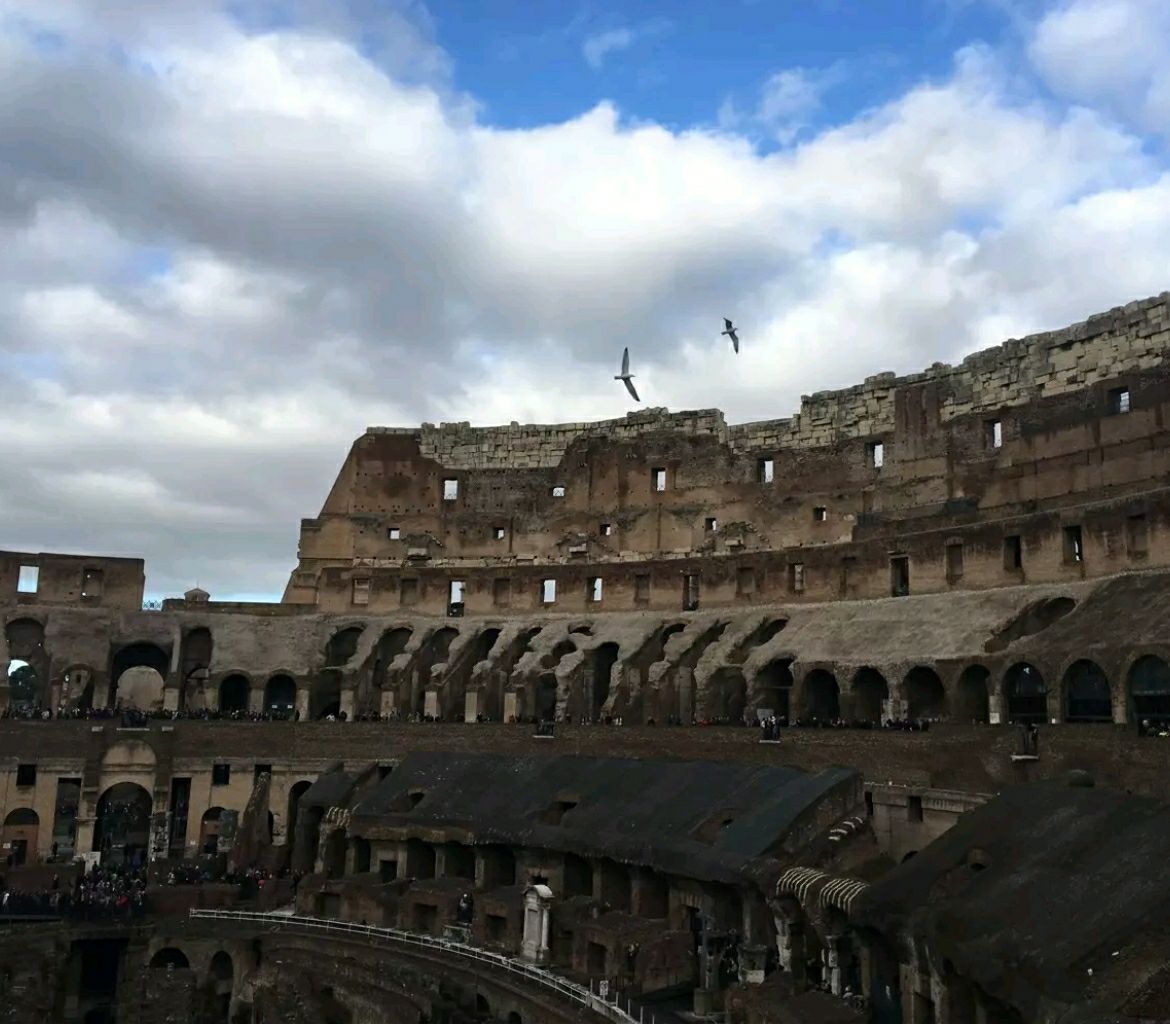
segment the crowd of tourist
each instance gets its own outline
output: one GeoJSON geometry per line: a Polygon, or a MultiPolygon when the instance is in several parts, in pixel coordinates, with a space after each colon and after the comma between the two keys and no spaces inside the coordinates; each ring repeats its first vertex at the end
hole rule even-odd
{"type": "Polygon", "coordinates": [[[255,722],[296,721],[300,719],[300,711],[264,711],[195,709],[163,710],[144,710],[120,706],[116,708],[74,707],[58,706],[55,710],[33,702],[32,704],[11,704],[0,713],[0,719],[35,721],[61,720],[114,721],[125,727],[144,727],[153,721],[251,721],[255,722]]]}
{"type": "Polygon", "coordinates": [[[1170,719],[1152,719],[1146,718],[1139,721],[1138,732],[1139,736],[1143,737],[1170,738],[1170,719]]]}
{"type": "Polygon", "coordinates": [[[128,919],[142,916],[145,912],[146,873],[143,869],[95,866],[78,876],[72,885],[63,884],[59,875],[54,875],[48,886],[38,889],[4,888],[0,896],[0,916],[63,916],[87,920],[128,919]]]}

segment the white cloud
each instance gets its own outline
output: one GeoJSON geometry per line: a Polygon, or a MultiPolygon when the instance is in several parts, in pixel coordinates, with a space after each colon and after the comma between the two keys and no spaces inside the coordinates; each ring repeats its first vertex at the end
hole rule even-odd
{"type": "MultiPolygon", "coordinates": [[[[611,376],[627,343],[646,405],[724,407],[733,420],[790,415],[804,392],[854,383],[879,370],[911,371],[1029,330],[1052,327],[1162,288],[1170,239],[1170,168],[1110,116],[1112,105],[1065,108],[1018,92],[1011,67],[985,48],[958,53],[953,72],[833,129],[796,135],[782,152],[760,155],[731,111],[720,128],[679,131],[628,121],[609,103],[535,130],[502,130],[482,122],[471,99],[452,94],[435,56],[421,27],[400,75],[355,46],[323,13],[280,31],[249,32],[181,3],[138,26],[96,19],[80,0],[44,7],[24,4],[20,28],[0,17],[0,369],[7,383],[0,418],[5,546],[145,555],[151,589],[175,594],[198,579],[215,594],[279,592],[294,560],[298,518],[316,513],[350,442],[369,424],[471,419],[477,423],[621,416],[629,406],[611,376]],[[47,57],[27,28],[45,10],[69,45],[47,57]],[[743,352],[735,359],[718,333],[724,314],[741,324],[743,352]],[[113,63],[103,42],[123,37],[136,62],[113,63]],[[142,273],[143,252],[166,255],[153,277],[142,273]]],[[[758,109],[779,129],[812,119],[816,73],[774,80],[758,109]]]]}
{"type": "Polygon", "coordinates": [[[623,27],[591,34],[585,39],[582,45],[582,53],[587,63],[594,68],[600,68],[608,54],[628,49],[635,42],[636,35],[631,29],[623,27]]]}
{"type": "Polygon", "coordinates": [[[1039,20],[1030,47],[1030,56],[1053,87],[1076,100],[1099,105],[1149,131],[1164,133],[1170,130],[1170,65],[1165,57],[1170,46],[1170,5],[1163,0],[1066,0],[1039,20]]]}

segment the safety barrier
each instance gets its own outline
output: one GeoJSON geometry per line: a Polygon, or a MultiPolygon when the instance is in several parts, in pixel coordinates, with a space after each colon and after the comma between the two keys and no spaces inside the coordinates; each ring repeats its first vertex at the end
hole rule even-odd
{"type": "Polygon", "coordinates": [[[631,1001],[626,1001],[627,1009],[622,1010],[618,994],[601,994],[540,967],[467,944],[397,929],[315,917],[268,912],[192,909],[189,914],[192,919],[238,921],[309,932],[365,937],[446,953],[489,965],[525,979],[597,1014],[604,1019],[619,1024],[655,1024],[654,1016],[646,1017],[642,1008],[634,1017],[631,1001]]]}

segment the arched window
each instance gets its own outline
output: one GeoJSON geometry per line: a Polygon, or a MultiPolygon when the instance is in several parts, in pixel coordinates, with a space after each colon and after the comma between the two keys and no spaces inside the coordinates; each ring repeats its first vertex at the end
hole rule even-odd
{"type": "Polygon", "coordinates": [[[219,688],[219,707],[221,712],[242,712],[247,710],[250,684],[246,676],[239,674],[234,674],[223,678],[219,688]]]}
{"type": "Polygon", "coordinates": [[[949,704],[946,692],[938,675],[932,669],[920,666],[911,670],[903,681],[907,704],[907,715],[911,720],[944,718],[949,716],[949,704]]]}
{"type": "Polygon", "coordinates": [[[150,961],[149,967],[153,969],[188,969],[190,966],[188,958],[181,950],[173,947],[166,947],[156,952],[150,961]]]}
{"type": "Polygon", "coordinates": [[[1009,668],[1004,678],[1004,691],[1007,703],[1007,712],[1009,721],[1017,723],[1042,723],[1047,721],[1047,690],[1043,677],[1035,667],[1022,661],[1009,668]]]}
{"type": "Polygon", "coordinates": [[[853,718],[861,722],[881,723],[884,711],[884,703],[889,697],[888,683],[881,673],[869,666],[859,670],[854,676],[851,686],[853,698],[853,718]]]}
{"type": "Polygon", "coordinates": [[[1113,722],[1112,697],[1110,683],[1103,670],[1094,662],[1082,659],[1073,663],[1066,672],[1064,682],[1066,697],[1065,717],[1067,722],[1113,722]]]}
{"type": "Polygon", "coordinates": [[[1170,720],[1170,668],[1164,660],[1156,656],[1147,655],[1138,659],[1129,670],[1128,683],[1135,717],[1140,720],[1161,721],[1170,720]]]}
{"type": "Polygon", "coordinates": [[[804,702],[803,717],[820,721],[834,720],[840,717],[839,700],[839,686],[835,677],[828,670],[816,669],[806,674],[804,682],[804,702]]]}
{"type": "Polygon", "coordinates": [[[989,721],[989,684],[990,672],[982,665],[972,665],[965,669],[958,681],[956,716],[959,721],[985,723],[989,721]]]}
{"type": "Polygon", "coordinates": [[[289,675],[279,674],[270,678],[265,686],[264,709],[267,714],[276,719],[290,719],[294,716],[296,701],[296,683],[289,675]]]}
{"type": "Polygon", "coordinates": [[[107,789],[98,800],[93,850],[102,852],[102,864],[138,866],[145,862],[148,845],[152,798],[144,788],[134,783],[122,782],[107,789]]]}

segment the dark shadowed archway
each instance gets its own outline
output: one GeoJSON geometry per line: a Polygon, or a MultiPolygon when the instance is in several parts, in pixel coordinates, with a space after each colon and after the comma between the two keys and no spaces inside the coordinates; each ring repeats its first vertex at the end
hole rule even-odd
{"type": "Polygon", "coordinates": [[[987,723],[989,719],[990,701],[989,695],[990,675],[989,670],[981,665],[971,665],[964,670],[958,680],[956,699],[956,716],[959,721],[966,722],[987,723]]]}
{"type": "Polygon", "coordinates": [[[852,717],[858,721],[879,724],[883,719],[885,704],[889,697],[888,683],[883,675],[872,667],[862,667],[853,678],[851,686],[853,698],[853,708],[852,717]]]}
{"type": "Polygon", "coordinates": [[[131,782],[122,782],[108,788],[98,800],[93,845],[93,851],[102,853],[102,864],[137,866],[145,862],[148,844],[152,799],[150,795],[143,787],[131,782]]]}
{"type": "Polygon", "coordinates": [[[755,707],[765,710],[769,710],[784,724],[788,724],[791,711],[791,695],[794,681],[791,669],[792,658],[777,658],[767,665],[757,674],[755,707]]]}
{"type": "Polygon", "coordinates": [[[1138,720],[1163,721],[1170,720],[1170,667],[1162,658],[1152,655],[1146,655],[1135,661],[1128,674],[1128,686],[1134,714],[1138,720]]]}
{"type": "Polygon", "coordinates": [[[1022,723],[1042,723],[1048,721],[1047,704],[1047,690],[1045,682],[1038,669],[1026,662],[1020,662],[1010,667],[1005,674],[1003,687],[1006,701],[1009,722],[1022,723]]]}
{"type": "Polygon", "coordinates": [[[911,670],[904,679],[904,687],[907,706],[907,716],[911,719],[933,719],[949,717],[949,701],[944,687],[937,673],[928,667],[918,666],[911,670]]]}
{"type": "Polygon", "coordinates": [[[296,702],[296,684],[294,679],[286,674],[279,674],[271,677],[265,685],[264,702],[264,711],[275,719],[289,719],[294,717],[296,702]]]}
{"type": "Polygon", "coordinates": [[[708,685],[708,706],[710,719],[719,723],[742,724],[746,705],[746,682],[741,669],[736,666],[724,666],[717,670],[710,679],[708,685]]]}
{"type": "Polygon", "coordinates": [[[219,688],[219,708],[221,712],[234,713],[247,711],[250,687],[250,682],[246,676],[238,673],[225,677],[221,682],[219,688]]]}
{"type": "Polygon", "coordinates": [[[170,663],[170,654],[154,643],[140,642],[128,645],[118,650],[112,660],[108,706],[116,706],[118,681],[128,669],[138,667],[147,667],[155,670],[164,681],[168,678],[170,663]]]}
{"type": "Polygon", "coordinates": [[[1065,717],[1067,722],[1113,722],[1113,710],[1111,685],[1104,671],[1094,661],[1082,659],[1073,663],[1066,672],[1064,679],[1065,703],[1065,717]]]}
{"type": "Polygon", "coordinates": [[[839,685],[834,675],[823,669],[815,669],[806,675],[804,681],[804,695],[802,717],[822,721],[832,720],[840,717],[839,697],[839,685]]]}

